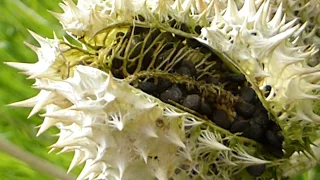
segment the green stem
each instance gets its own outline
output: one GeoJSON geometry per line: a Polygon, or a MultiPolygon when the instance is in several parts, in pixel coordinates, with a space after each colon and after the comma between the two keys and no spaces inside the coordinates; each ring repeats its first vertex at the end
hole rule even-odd
{"type": "Polygon", "coordinates": [[[62,180],[73,180],[77,178],[70,174],[67,174],[65,170],[59,167],[32,154],[28,152],[23,150],[17,146],[3,138],[0,138],[0,151],[2,151],[26,163],[31,167],[36,170],[47,174],[53,177],[55,177],[62,180]]]}

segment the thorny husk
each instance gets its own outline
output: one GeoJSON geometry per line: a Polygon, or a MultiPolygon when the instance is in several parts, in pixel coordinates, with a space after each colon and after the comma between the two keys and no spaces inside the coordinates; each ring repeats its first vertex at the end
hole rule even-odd
{"type": "MultiPolygon", "coordinates": [[[[242,9],[238,10],[233,0],[228,1],[228,5],[215,2],[195,1],[160,1],[152,5],[152,2],[133,5],[131,1],[117,1],[112,5],[84,0],[76,6],[70,1],[65,1],[65,14],[55,14],[71,37],[76,39],[78,43],[71,43],[66,40],[47,40],[33,34],[41,45],[39,49],[32,47],[39,54],[39,60],[45,61],[46,69],[38,70],[41,63],[34,65],[8,64],[21,69],[28,75],[37,80],[35,87],[42,90],[36,98],[13,104],[19,106],[34,106],[31,116],[42,108],[46,109],[45,120],[40,129],[39,134],[55,124],[63,133],[53,148],[63,148],[62,151],[75,151],[75,157],[70,167],[85,161],[86,165],[79,178],[113,178],[117,179],[138,178],[145,173],[145,178],[167,179],[171,178],[208,179],[217,178],[244,179],[257,176],[262,179],[276,178],[281,175],[281,163],[288,163],[291,155],[300,150],[313,156],[310,146],[319,127],[315,104],[318,104],[319,63],[312,66],[308,65],[317,51],[314,45],[308,45],[298,39],[300,31],[302,39],[312,40],[304,34],[304,27],[295,26],[295,21],[288,22],[282,17],[282,4],[277,8],[269,5],[269,1],[257,2],[256,9],[253,0],[246,0],[242,9]],[[248,138],[240,133],[231,134],[229,130],[220,127],[208,117],[185,107],[179,102],[168,101],[166,104],[154,95],[147,94],[137,89],[140,83],[151,80],[157,82],[161,78],[177,86],[185,86],[187,91],[195,92],[205,99],[211,100],[215,107],[226,112],[229,118],[235,121],[237,114],[236,104],[245,100],[236,91],[244,87],[252,87],[268,114],[268,118],[273,121],[274,132],[280,132],[280,155],[267,149],[263,143],[248,138]],[[177,67],[187,61],[194,65],[196,75],[189,69],[190,76],[178,73],[177,67]],[[229,77],[242,74],[246,78],[244,82],[236,82],[229,77]],[[88,15],[80,13],[82,6],[86,6],[85,12],[90,11],[90,21],[85,21],[88,15]],[[205,77],[215,77],[218,83],[208,83],[205,77]],[[88,147],[86,140],[91,142],[88,147]],[[51,56],[47,55],[48,50],[51,56]]],[[[275,141],[270,129],[270,142],[275,141]]],[[[317,27],[317,21],[313,21],[313,26],[317,27]]]]}

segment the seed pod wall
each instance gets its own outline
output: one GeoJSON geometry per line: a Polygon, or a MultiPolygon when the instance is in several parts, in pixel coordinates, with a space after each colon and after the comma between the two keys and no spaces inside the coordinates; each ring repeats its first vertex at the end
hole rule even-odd
{"type": "Polygon", "coordinates": [[[31,116],[44,109],[43,122],[39,129],[38,136],[53,125],[60,130],[58,141],[50,147],[54,150],[61,149],[62,152],[74,152],[74,158],[71,163],[69,171],[77,164],[86,164],[77,179],[160,179],[246,179],[254,177],[261,179],[279,178],[283,172],[282,166],[290,164],[290,157],[296,152],[302,152],[312,157],[311,145],[319,127],[319,88],[320,70],[318,60],[319,2],[315,1],[296,3],[292,1],[261,1],[247,0],[243,1],[167,0],[78,0],[77,4],[69,0],[65,0],[61,5],[63,13],[52,13],[61,23],[68,36],[74,39],[71,43],[65,38],[48,39],[31,32],[41,47],[29,46],[39,55],[36,64],[6,63],[21,70],[36,82],[33,87],[40,90],[39,95],[11,105],[32,107],[31,116]],[[309,6],[315,7],[313,11],[307,10],[309,6]]]}

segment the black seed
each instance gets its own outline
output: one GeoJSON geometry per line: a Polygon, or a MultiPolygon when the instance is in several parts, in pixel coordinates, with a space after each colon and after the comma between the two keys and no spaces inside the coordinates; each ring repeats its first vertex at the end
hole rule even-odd
{"type": "Polygon", "coordinates": [[[187,67],[189,69],[192,76],[192,77],[196,77],[197,73],[197,71],[194,64],[192,62],[185,60],[184,60],[179,63],[179,67],[187,67]]]}
{"type": "Polygon", "coordinates": [[[173,42],[175,39],[172,34],[173,33],[167,32],[165,32],[161,34],[162,39],[166,41],[167,42],[173,42]]]}
{"type": "Polygon", "coordinates": [[[245,82],[246,79],[244,75],[240,74],[232,74],[228,76],[228,78],[229,80],[237,83],[241,83],[245,82]]]}
{"type": "Polygon", "coordinates": [[[130,49],[129,53],[130,52],[129,58],[133,58],[139,55],[141,51],[142,47],[142,38],[139,36],[134,36],[131,41],[130,49]]]}
{"type": "Polygon", "coordinates": [[[255,177],[257,177],[261,176],[264,172],[266,168],[266,164],[258,164],[260,165],[255,165],[247,167],[246,169],[249,174],[255,177]]]}
{"type": "Polygon", "coordinates": [[[182,94],[181,90],[177,87],[173,87],[169,89],[162,93],[161,92],[160,98],[163,102],[168,103],[169,103],[169,99],[175,102],[179,103],[182,98],[182,94]]]}
{"type": "Polygon", "coordinates": [[[173,85],[172,84],[168,79],[160,78],[158,78],[157,87],[157,92],[160,93],[164,92],[166,90],[173,85]]]}
{"type": "Polygon", "coordinates": [[[201,34],[202,27],[198,25],[195,27],[195,31],[197,34],[201,34]]]}
{"type": "Polygon", "coordinates": [[[219,80],[217,78],[210,76],[206,78],[206,82],[211,84],[218,85],[219,85],[219,80]]]}
{"type": "Polygon", "coordinates": [[[266,146],[266,149],[269,153],[278,158],[282,158],[284,155],[284,151],[283,153],[282,148],[278,148],[271,146],[266,146]]]}
{"type": "Polygon", "coordinates": [[[241,89],[240,95],[243,99],[245,101],[249,103],[251,103],[255,100],[256,96],[255,92],[252,88],[246,87],[245,87],[241,89]]]}
{"type": "MultiPolygon", "coordinates": [[[[141,70],[147,70],[149,67],[153,57],[154,50],[152,47],[145,55],[143,58],[141,68],[141,70]]],[[[150,68],[152,68],[151,66],[150,68]]]]}
{"type": "Polygon", "coordinates": [[[169,24],[171,27],[175,27],[177,23],[175,19],[171,19],[170,21],[169,19],[169,24]]]}
{"type": "Polygon", "coordinates": [[[246,120],[241,116],[236,116],[234,119],[234,121],[246,120]]]}
{"type": "Polygon", "coordinates": [[[152,82],[146,81],[147,82],[143,82],[139,83],[138,88],[145,92],[149,94],[153,94],[155,93],[157,89],[156,85],[152,82]]]}
{"type": "Polygon", "coordinates": [[[134,27],[134,34],[136,35],[146,33],[149,29],[148,28],[138,27],[134,27]]]}
{"type": "Polygon", "coordinates": [[[200,106],[201,102],[201,97],[197,94],[191,94],[193,95],[189,95],[183,100],[183,104],[182,105],[190,109],[195,111],[199,111],[200,106]]]}
{"type": "Polygon", "coordinates": [[[284,137],[281,131],[279,131],[276,133],[277,139],[281,142],[283,142],[284,141],[284,137]]]}
{"type": "Polygon", "coordinates": [[[249,123],[250,125],[248,129],[247,129],[243,132],[243,136],[247,137],[254,140],[260,140],[264,133],[264,129],[263,131],[262,127],[255,123],[251,121],[248,121],[251,123],[249,123]]]}
{"type": "Polygon", "coordinates": [[[189,47],[194,48],[194,49],[202,46],[200,42],[194,39],[190,38],[186,39],[186,42],[189,47]]]}
{"type": "Polygon", "coordinates": [[[232,123],[230,130],[231,133],[243,132],[244,131],[248,128],[249,128],[250,123],[249,122],[248,120],[234,120],[232,123]]]}
{"type": "Polygon", "coordinates": [[[226,112],[222,110],[215,110],[213,113],[213,114],[212,118],[214,123],[215,123],[219,126],[225,129],[229,129],[231,125],[231,124],[230,120],[229,120],[226,112]]]}
{"type": "Polygon", "coordinates": [[[112,60],[112,66],[111,64],[112,69],[119,69],[123,64],[123,60],[115,58],[112,60]]]}
{"type": "Polygon", "coordinates": [[[212,52],[206,47],[202,46],[200,49],[200,52],[204,54],[207,54],[212,52]]]}
{"type": "Polygon", "coordinates": [[[185,24],[183,22],[180,27],[181,30],[185,32],[190,33],[189,27],[185,24]]]}
{"type": "Polygon", "coordinates": [[[277,138],[276,134],[272,131],[271,130],[267,130],[265,134],[265,136],[266,136],[269,143],[274,146],[280,148],[282,147],[282,142],[280,142],[277,138]]]}
{"type": "Polygon", "coordinates": [[[268,114],[267,114],[263,112],[259,113],[261,114],[256,114],[255,112],[253,116],[255,116],[249,120],[252,121],[257,124],[258,124],[263,128],[265,129],[268,128],[269,125],[271,121],[268,118],[268,114]]]}
{"type": "Polygon", "coordinates": [[[149,48],[154,41],[161,32],[159,29],[151,29],[150,32],[151,33],[148,37],[148,38],[145,42],[145,49],[149,48]]]}
{"type": "Polygon", "coordinates": [[[255,111],[255,106],[251,104],[244,102],[239,102],[235,105],[235,109],[237,113],[245,118],[248,118],[252,116],[255,111]]]}
{"type": "Polygon", "coordinates": [[[181,67],[177,69],[177,73],[185,76],[191,77],[195,77],[194,73],[193,75],[191,71],[188,67],[181,67]]]}
{"type": "Polygon", "coordinates": [[[201,113],[208,117],[209,118],[211,117],[209,116],[213,113],[212,112],[210,105],[205,101],[203,101],[202,103],[201,101],[200,110],[201,108],[201,113]]]}

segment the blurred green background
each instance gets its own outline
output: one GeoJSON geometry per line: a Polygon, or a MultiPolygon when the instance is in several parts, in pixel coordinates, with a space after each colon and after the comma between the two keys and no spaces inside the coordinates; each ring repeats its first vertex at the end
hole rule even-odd
{"type": "MultiPolygon", "coordinates": [[[[23,44],[24,41],[37,45],[37,42],[32,38],[27,29],[31,30],[42,36],[52,38],[54,30],[59,37],[63,36],[62,28],[58,22],[47,10],[62,12],[58,4],[62,0],[0,0],[0,93],[0,137],[5,138],[12,142],[21,148],[28,151],[61,167],[67,169],[72,157],[72,153],[59,155],[54,152],[48,155],[48,147],[56,141],[54,134],[58,133],[57,129],[52,128],[39,137],[35,136],[37,131],[36,126],[40,125],[42,121],[39,116],[35,116],[29,119],[26,118],[31,109],[25,108],[19,108],[7,107],[6,104],[12,103],[18,101],[34,96],[38,92],[30,87],[34,81],[25,79],[26,77],[18,73],[18,71],[3,64],[6,60],[10,62],[16,61],[23,62],[36,62],[37,59],[36,54],[23,44]]],[[[54,178],[40,172],[35,171],[25,163],[10,156],[0,151],[0,180],[38,179],[49,180],[54,178]]],[[[320,177],[320,168],[319,167],[310,171],[295,178],[296,180],[309,179],[315,179],[311,177],[320,177]]],[[[78,167],[71,173],[78,174],[82,168],[78,167]]]]}

